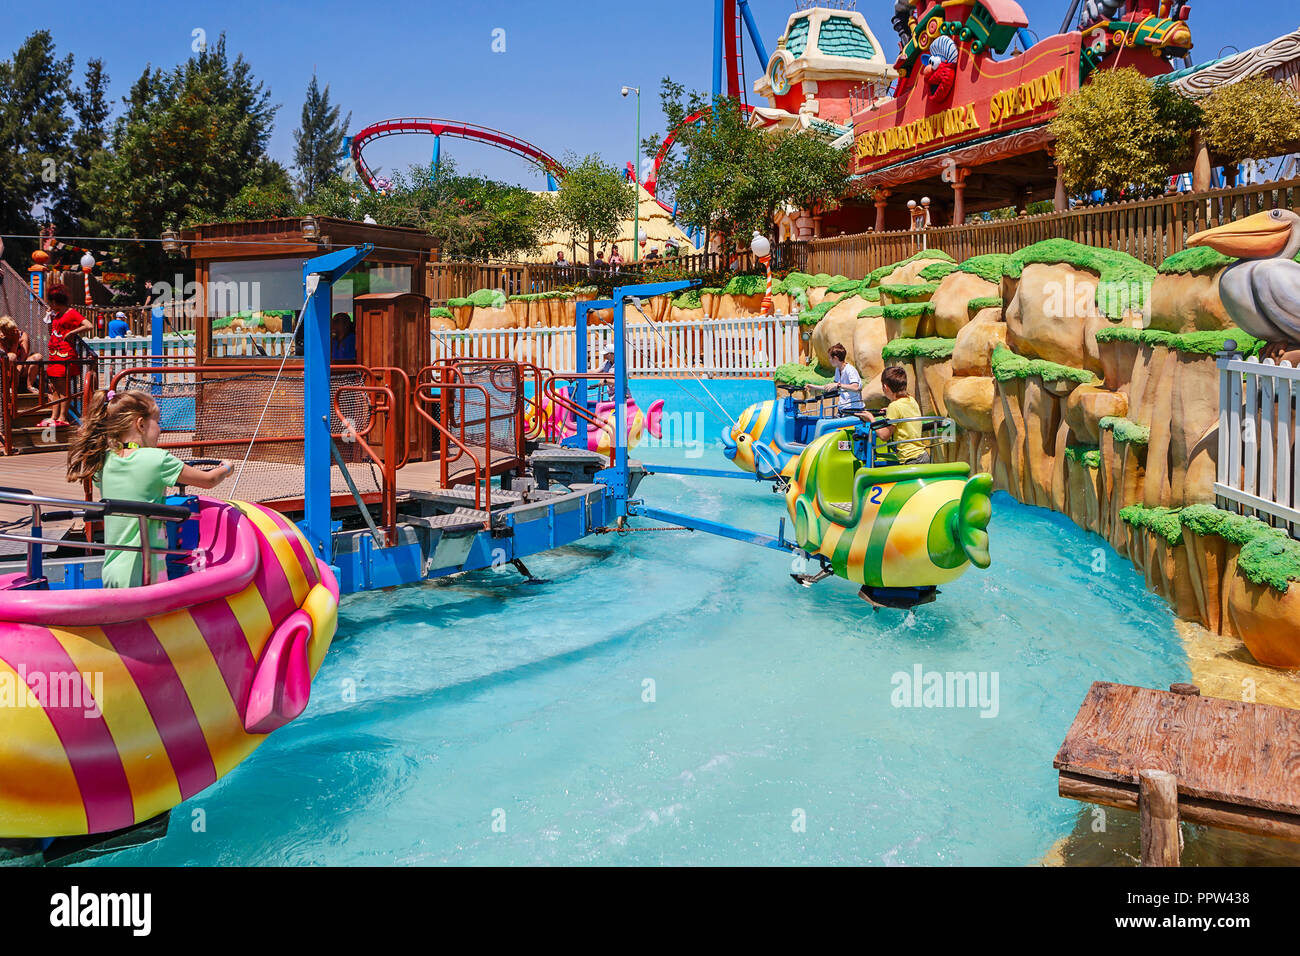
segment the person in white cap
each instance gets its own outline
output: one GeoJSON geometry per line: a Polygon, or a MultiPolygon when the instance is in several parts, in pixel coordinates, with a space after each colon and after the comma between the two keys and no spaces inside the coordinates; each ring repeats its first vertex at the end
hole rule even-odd
{"type": "Polygon", "coordinates": [[[107,327],[107,333],[109,338],[125,337],[130,334],[130,328],[127,318],[126,313],[122,311],[117,311],[107,327]]]}

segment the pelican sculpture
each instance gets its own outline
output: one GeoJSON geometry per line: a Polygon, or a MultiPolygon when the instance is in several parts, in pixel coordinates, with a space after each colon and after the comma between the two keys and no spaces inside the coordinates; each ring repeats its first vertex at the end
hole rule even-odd
{"type": "Polygon", "coordinates": [[[1285,209],[1275,209],[1194,234],[1188,241],[1188,246],[1207,246],[1223,254],[1240,259],[1221,272],[1219,283],[1220,297],[1226,311],[1240,329],[1268,343],[1264,357],[1291,359],[1294,365],[1300,354],[1300,265],[1294,258],[1300,250],[1300,215],[1285,209]]]}

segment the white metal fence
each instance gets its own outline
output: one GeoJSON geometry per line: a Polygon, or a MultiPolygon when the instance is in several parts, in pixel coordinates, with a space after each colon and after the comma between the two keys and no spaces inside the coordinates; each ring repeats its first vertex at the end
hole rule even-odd
{"type": "MultiPolygon", "coordinates": [[[[777,365],[799,360],[799,325],[796,317],[762,317],[706,319],[683,322],[640,323],[627,325],[628,373],[643,376],[697,374],[715,376],[748,377],[770,376],[777,365]]],[[[480,330],[440,330],[433,333],[433,358],[457,357],[494,358],[528,361],[561,374],[576,371],[576,329],[572,327],[533,327],[516,329],[480,330]]],[[[613,348],[613,329],[609,326],[589,326],[586,345],[588,369],[599,369],[604,351],[613,348]]]]}
{"type": "MultiPolygon", "coordinates": [[[[639,323],[627,325],[628,373],[643,376],[674,376],[692,374],[737,377],[769,377],[778,365],[799,360],[799,319],[783,316],[707,319],[684,322],[639,323]]],[[[449,357],[486,358],[528,361],[561,374],[576,371],[575,327],[530,327],[517,329],[438,330],[431,333],[432,359],[449,357]]],[[[140,364],[153,353],[149,336],[129,336],[118,338],[91,338],[84,341],[99,354],[100,379],[106,382],[123,369],[140,364]]],[[[214,357],[282,356],[292,348],[292,333],[224,333],[213,335],[214,357]]],[[[590,325],[586,344],[588,369],[599,369],[604,351],[613,348],[613,329],[609,326],[590,325]]],[[[196,352],[193,337],[171,334],[164,337],[164,357],[170,361],[192,360],[196,352]]]]}
{"type": "Polygon", "coordinates": [[[1216,364],[1220,372],[1220,402],[1216,493],[1221,507],[1232,505],[1239,511],[1287,528],[1293,537],[1300,537],[1300,485],[1295,478],[1300,474],[1300,442],[1296,442],[1297,402],[1300,397],[1300,369],[1284,363],[1220,354],[1216,364]]]}

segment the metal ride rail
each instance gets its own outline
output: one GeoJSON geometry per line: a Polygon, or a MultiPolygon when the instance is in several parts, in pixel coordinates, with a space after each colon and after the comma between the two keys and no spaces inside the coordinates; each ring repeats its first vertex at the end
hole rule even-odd
{"type": "Polygon", "coordinates": [[[35,495],[28,491],[0,488],[0,503],[31,507],[31,536],[0,531],[0,540],[27,544],[26,580],[20,586],[35,586],[43,579],[43,546],[50,544],[60,547],[76,548],[93,553],[103,553],[109,550],[142,553],[142,585],[152,584],[152,556],[160,555],[196,557],[197,551],[151,547],[148,522],[153,521],[180,524],[194,516],[188,507],[161,505],[144,502],[109,500],[89,502],[35,495]],[[141,546],[118,545],[110,546],[99,542],[44,538],[41,534],[43,521],[82,518],[88,524],[93,520],[100,520],[109,516],[128,516],[138,518],[141,546]],[[47,513],[41,510],[48,505],[66,510],[47,513]]]}
{"type": "MultiPolygon", "coordinates": [[[[559,374],[553,373],[544,379],[542,395],[551,401],[552,405],[562,407],[573,413],[575,417],[583,420],[590,426],[607,433],[611,430],[606,424],[595,417],[587,408],[580,405],[570,398],[559,394],[555,388],[557,381],[572,381],[577,380],[613,383],[614,375],[610,373],[592,373],[583,375],[573,374],[559,374]]],[[[615,463],[616,449],[614,444],[615,436],[610,433],[610,449],[609,456],[611,465],[615,463]]]]}
{"type": "MultiPolygon", "coordinates": [[[[381,512],[387,546],[392,546],[396,541],[397,509],[396,505],[397,437],[397,403],[391,388],[384,386],[345,385],[338,386],[332,400],[332,409],[336,417],[346,425],[341,439],[347,443],[355,443],[381,470],[383,478],[381,484],[381,512]],[[374,408],[366,432],[358,432],[344,415],[338,403],[343,393],[358,393],[386,398],[385,404],[374,408]],[[374,428],[376,415],[384,415],[383,454],[377,454],[363,436],[374,428]]],[[[365,502],[358,500],[358,508],[365,508],[365,502]]]]}
{"type": "MultiPolygon", "coordinates": [[[[476,456],[465,442],[455,436],[436,416],[425,410],[423,404],[442,406],[446,389],[476,390],[483,393],[485,405],[490,403],[490,397],[482,386],[463,383],[434,381],[418,384],[414,390],[412,407],[415,413],[427,421],[440,437],[440,461],[441,483],[444,488],[450,486],[448,482],[448,443],[455,445],[459,451],[453,460],[458,460],[462,455],[467,456],[472,464],[475,494],[475,509],[485,512],[489,516],[484,523],[485,530],[491,527],[491,470],[481,465],[476,456]]],[[[464,422],[460,427],[464,435],[464,422]]]]}
{"type": "MultiPolygon", "coordinates": [[[[218,431],[205,432],[203,426],[209,424],[200,414],[199,390],[209,385],[220,388],[256,376],[260,387],[264,376],[245,365],[201,365],[140,366],[121,370],[109,386],[117,390],[126,379],[144,379],[142,390],[157,395],[169,386],[165,380],[178,376],[187,379],[171,386],[194,389],[194,419],[181,428],[165,422],[160,449],[193,448],[202,452],[198,457],[211,457],[210,452],[219,449],[235,459],[245,458],[275,466],[305,468],[303,457],[304,436],[301,407],[290,411],[295,421],[274,423],[254,434],[253,424],[257,419],[258,401],[247,402],[248,421],[235,422],[209,415],[218,431]]],[[[375,480],[386,523],[395,514],[396,470],[405,460],[407,450],[398,447],[396,438],[400,431],[397,414],[402,408],[392,388],[406,381],[401,369],[371,368],[359,365],[333,366],[334,373],[359,376],[360,382],[333,382],[331,438],[358,450],[358,456],[379,466],[381,477],[375,480]],[[339,406],[339,394],[381,395],[388,400],[381,408],[367,408],[364,428],[356,426],[356,410],[339,406]],[[382,412],[385,422],[381,449],[377,451],[369,439],[376,430],[376,419],[382,412]]],[[[297,510],[303,490],[299,485],[295,495],[274,495],[262,499],[277,510],[297,510]]],[[[293,388],[288,380],[282,387],[293,388]]]]}
{"type": "MultiPolygon", "coordinates": [[[[521,472],[526,467],[526,460],[522,371],[529,367],[539,376],[541,370],[534,366],[509,360],[443,358],[420,370],[416,378],[417,393],[423,385],[435,384],[440,388],[451,388],[451,394],[444,395],[437,404],[444,425],[453,426],[459,423],[461,442],[474,447],[474,431],[481,428],[483,433],[483,458],[488,478],[511,471],[521,472]],[[481,416],[469,404],[470,390],[452,387],[454,383],[478,386],[485,398],[481,416]],[[475,383],[473,376],[484,380],[475,383]]],[[[442,461],[449,463],[460,460],[461,452],[451,456],[444,440],[440,449],[442,461]]],[[[442,481],[445,488],[467,476],[452,476],[444,463],[442,481]]]]}
{"type": "Polygon", "coordinates": [[[856,445],[861,442],[867,455],[858,454],[859,449],[855,447],[855,455],[868,467],[883,465],[900,464],[896,455],[883,461],[878,461],[880,454],[903,444],[920,444],[928,451],[942,445],[956,442],[955,423],[952,419],[940,416],[921,416],[912,418],[887,419],[883,417],[871,422],[864,422],[871,436],[870,441],[863,441],[860,430],[854,440],[856,445]],[[897,439],[881,442],[874,437],[879,429],[909,422],[920,422],[923,430],[921,437],[910,439],[897,439]],[[937,430],[928,435],[924,433],[925,428],[933,428],[937,430]]]}

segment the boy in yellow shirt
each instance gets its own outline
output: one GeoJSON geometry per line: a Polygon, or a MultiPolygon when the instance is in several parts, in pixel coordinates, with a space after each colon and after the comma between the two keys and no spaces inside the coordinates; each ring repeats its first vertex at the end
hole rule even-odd
{"type": "MultiPolygon", "coordinates": [[[[926,446],[920,440],[922,436],[922,423],[918,421],[898,421],[902,419],[915,419],[921,417],[921,411],[915,399],[908,394],[906,372],[902,366],[890,366],[883,370],[881,376],[882,389],[890,402],[885,411],[885,418],[899,423],[876,429],[876,435],[882,442],[899,441],[892,449],[901,464],[929,463],[931,459],[926,446]]],[[[870,421],[874,421],[874,417],[867,411],[862,415],[870,421]]]]}

